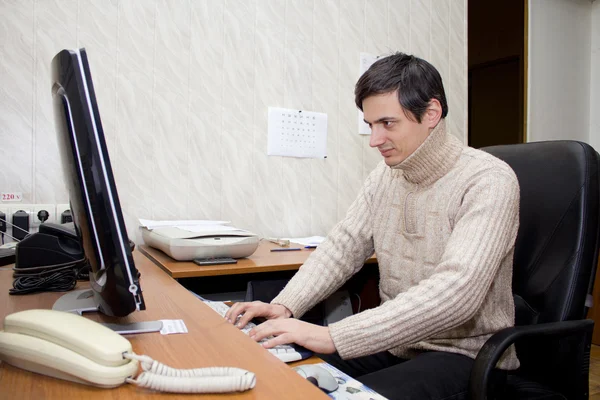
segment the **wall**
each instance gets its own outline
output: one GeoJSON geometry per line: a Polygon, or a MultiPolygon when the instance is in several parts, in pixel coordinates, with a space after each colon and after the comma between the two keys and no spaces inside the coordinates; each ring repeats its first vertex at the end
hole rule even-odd
{"type": "Polygon", "coordinates": [[[344,215],[366,176],[381,157],[368,146],[368,138],[356,134],[357,117],[352,91],[358,76],[360,51],[381,54],[401,50],[429,59],[442,73],[450,103],[449,127],[462,140],[466,140],[466,0],[110,0],[1,0],[0,5],[0,140],[4,162],[0,172],[0,191],[22,191],[25,203],[63,203],[67,200],[54,137],[50,89],[50,60],[62,48],[84,47],[88,50],[103,126],[129,234],[135,238],[138,218],[163,219],[223,219],[266,236],[324,235],[344,215]],[[268,105],[328,113],[328,156],[327,160],[297,159],[266,156],[268,105]]]}
{"type": "Polygon", "coordinates": [[[592,6],[597,10],[598,5],[586,0],[529,0],[529,32],[528,111],[528,141],[535,141],[557,139],[570,139],[590,142],[590,111],[599,110],[597,99],[595,110],[590,103],[590,85],[591,73],[597,81],[599,72],[598,62],[592,70],[591,60],[592,6]]]}

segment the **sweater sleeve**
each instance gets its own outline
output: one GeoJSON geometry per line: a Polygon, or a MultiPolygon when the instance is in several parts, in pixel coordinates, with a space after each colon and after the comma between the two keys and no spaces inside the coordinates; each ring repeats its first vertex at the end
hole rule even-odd
{"type": "Polygon", "coordinates": [[[331,335],[337,350],[342,358],[348,359],[383,351],[399,346],[416,343],[463,324],[473,317],[483,302],[502,261],[513,250],[518,227],[519,186],[513,171],[496,170],[481,174],[468,183],[455,217],[455,225],[438,264],[432,275],[376,308],[365,311],[329,325],[331,335]]]}
{"type": "Polygon", "coordinates": [[[344,219],[334,227],[323,242],[315,250],[277,297],[272,300],[272,304],[281,304],[289,309],[294,317],[299,318],[305,313],[340,287],[353,275],[363,267],[365,261],[374,253],[372,229],[371,207],[372,193],[380,180],[379,178],[385,169],[381,165],[369,175],[358,196],[351,205],[344,219]]]}

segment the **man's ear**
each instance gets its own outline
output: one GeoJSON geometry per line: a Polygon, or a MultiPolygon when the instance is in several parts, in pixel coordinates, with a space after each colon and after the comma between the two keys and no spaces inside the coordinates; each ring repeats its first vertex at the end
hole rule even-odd
{"type": "Polygon", "coordinates": [[[435,99],[431,99],[425,112],[423,116],[422,121],[429,129],[435,128],[440,120],[442,115],[442,108],[439,100],[435,99]]]}

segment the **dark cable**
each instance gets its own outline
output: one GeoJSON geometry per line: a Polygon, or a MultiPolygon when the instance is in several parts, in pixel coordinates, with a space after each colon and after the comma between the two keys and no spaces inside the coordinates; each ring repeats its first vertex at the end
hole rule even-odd
{"type": "Polygon", "coordinates": [[[86,258],[78,272],[77,279],[78,280],[89,280],[89,271],[90,267],[89,263],[87,259],[86,258]]]}
{"type": "Polygon", "coordinates": [[[14,295],[20,295],[41,292],[62,292],[71,290],[75,288],[80,273],[87,265],[87,260],[83,259],[72,262],[52,265],[27,268],[13,268],[13,288],[9,290],[9,294],[14,295]]]}
{"type": "Polygon", "coordinates": [[[18,295],[45,291],[52,292],[62,292],[74,289],[76,284],[75,271],[73,270],[64,270],[64,271],[53,273],[46,277],[42,277],[24,276],[16,278],[13,283],[13,288],[9,290],[9,294],[14,295],[18,295]]]}

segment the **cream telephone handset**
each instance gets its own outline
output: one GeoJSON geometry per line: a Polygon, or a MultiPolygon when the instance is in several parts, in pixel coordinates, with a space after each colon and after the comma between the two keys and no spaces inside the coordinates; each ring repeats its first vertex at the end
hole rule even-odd
{"type": "Polygon", "coordinates": [[[79,315],[53,310],[28,310],[8,315],[4,320],[4,331],[0,331],[0,360],[19,368],[61,379],[106,388],[116,387],[126,382],[155,390],[184,393],[221,393],[247,390],[254,387],[256,380],[254,374],[242,369],[221,367],[181,370],[171,368],[148,357],[134,354],[129,341],[110,329],[79,315]],[[141,364],[143,372],[135,379],[141,364]]]}

